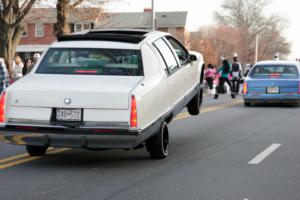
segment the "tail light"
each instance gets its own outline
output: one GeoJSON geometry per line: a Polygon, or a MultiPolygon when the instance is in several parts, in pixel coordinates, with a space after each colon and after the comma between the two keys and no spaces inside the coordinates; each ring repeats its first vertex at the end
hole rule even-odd
{"type": "Polygon", "coordinates": [[[279,73],[272,73],[271,72],[270,77],[274,78],[278,78],[282,75],[279,73]]]}
{"type": "Polygon", "coordinates": [[[298,94],[300,94],[300,82],[299,80],[298,87],[298,94]]]}
{"type": "Polygon", "coordinates": [[[0,97],[0,123],[4,123],[5,121],[5,98],[6,94],[7,93],[3,92],[0,97]]]}
{"type": "Polygon", "coordinates": [[[247,94],[248,90],[248,86],[247,82],[244,82],[243,87],[243,94],[247,94]]]}
{"type": "Polygon", "coordinates": [[[137,112],[136,101],[135,96],[132,96],[131,99],[131,110],[130,123],[130,127],[133,128],[137,128],[137,112]]]}

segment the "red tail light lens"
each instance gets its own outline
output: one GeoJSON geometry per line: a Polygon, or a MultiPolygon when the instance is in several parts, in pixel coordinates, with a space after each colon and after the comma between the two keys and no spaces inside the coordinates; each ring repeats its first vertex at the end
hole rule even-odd
{"type": "Polygon", "coordinates": [[[279,73],[272,73],[271,72],[270,77],[274,78],[278,78],[282,75],[279,73]]]}
{"type": "Polygon", "coordinates": [[[0,123],[4,123],[5,121],[5,97],[6,95],[4,91],[0,97],[0,123]]]}
{"type": "Polygon", "coordinates": [[[300,81],[298,84],[298,94],[300,94],[300,81]]]}
{"type": "Polygon", "coordinates": [[[248,89],[248,85],[247,82],[244,82],[243,87],[243,94],[247,94],[248,90],[247,92],[248,89]]]}
{"type": "Polygon", "coordinates": [[[137,112],[136,101],[135,96],[132,96],[131,101],[131,110],[130,123],[130,127],[133,128],[137,128],[137,112]]]}

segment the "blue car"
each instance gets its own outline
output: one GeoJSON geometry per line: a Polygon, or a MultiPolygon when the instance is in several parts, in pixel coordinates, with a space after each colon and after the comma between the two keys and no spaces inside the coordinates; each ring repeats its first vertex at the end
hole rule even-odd
{"type": "Polygon", "coordinates": [[[300,67],[299,62],[277,61],[263,61],[255,64],[250,71],[244,83],[243,88],[243,94],[244,102],[245,106],[250,106],[254,103],[284,103],[295,104],[299,105],[300,101],[300,80],[299,75],[300,67]]]}

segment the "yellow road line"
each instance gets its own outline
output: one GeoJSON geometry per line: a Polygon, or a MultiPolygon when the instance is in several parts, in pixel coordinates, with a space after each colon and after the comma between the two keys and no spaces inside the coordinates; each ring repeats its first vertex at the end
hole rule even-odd
{"type": "Polygon", "coordinates": [[[23,153],[25,154],[21,154],[14,156],[13,156],[3,159],[0,160],[0,164],[8,162],[14,160],[21,158],[28,157],[28,153],[23,153]]]}
{"type": "MultiPolygon", "coordinates": [[[[205,111],[207,109],[211,109],[216,107],[220,107],[221,106],[234,104],[235,106],[235,103],[240,103],[244,101],[241,100],[238,100],[228,103],[211,106],[205,107],[200,111],[205,111]]],[[[176,117],[180,117],[190,113],[187,112],[183,112],[185,113],[181,113],[176,116],[176,117]]]]}
{"type": "MultiPolygon", "coordinates": [[[[21,158],[29,157],[29,154],[27,153],[23,153],[25,154],[20,154],[15,156],[7,157],[9,158],[0,159],[0,164],[15,160],[21,158]]],[[[49,147],[47,152],[51,152],[54,148],[53,147],[49,147]]]]}
{"type": "Polygon", "coordinates": [[[28,157],[26,158],[12,162],[0,165],[0,170],[2,170],[10,167],[15,166],[19,164],[25,163],[31,161],[41,158],[39,157],[28,157]]]}
{"type": "MultiPolygon", "coordinates": [[[[201,110],[201,113],[204,113],[213,111],[218,110],[224,108],[230,107],[234,105],[240,104],[243,101],[239,100],[231,103],[229,103],[215,106],[207,107],[201,110]]],[[[179,115],[178,114],[176,118],[174,118],[174,120],[178,120],[186,118],[192,115],[190,115],[190,114],[186,112],[187,113],[183,113],[179,115]]]]}
{"type": "MultiPolygon", "coordinates": [[[[7,157],[9,158],[0,159],[0,170],[2,170],[11,167],[21,164],[36,160],[44,157],[31,157],[26,153],[22,154],[20,154],[15,156],[7,157]]],[[[242,102],[242,100],[238,100],[236,101],[224,104],[217,105],[203,108],[200,113],[204,113],[213,111],[229,107],[236,105],[242,102]]],[[[47,152],[48,155],[51,155],[61,153],[70,150],[70,148],[55,149],[51,147],[50,147],[47,152]]],[[[173,120],[178,120],[186,118],[191,116],[186,112],[185,113],[181,113],[173,120]]]]}
{"type": "MultiPolygon", "coordinates": [[[[27,153],[27,157],[26,157],[22,159],[7,163],[0,165],[0,170],[1,170],[11,167],[21,164],[29,162],[35,160],[42,158],[44,156],[40,157],[30,157],[27,153]]],[[[60,149],[54,150],[49,152],[48,154],[53,155],[51,154],[56,154],[64,152],[70,150],[69,148],[62,148],[64,149],[60,149]]]]}

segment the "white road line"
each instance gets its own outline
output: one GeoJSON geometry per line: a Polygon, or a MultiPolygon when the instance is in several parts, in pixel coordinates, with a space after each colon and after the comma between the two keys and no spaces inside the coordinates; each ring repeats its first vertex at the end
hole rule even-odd
{"type": "Polygon", "coordinates": [[[259,154],[254,158],[250,161],[249,162],[248,164],[252,165],[256,165],[260,163],[272,153],[276,150],[282,145],[280,144],[273,144],[270,146],[269,147],[259,154]]]}

